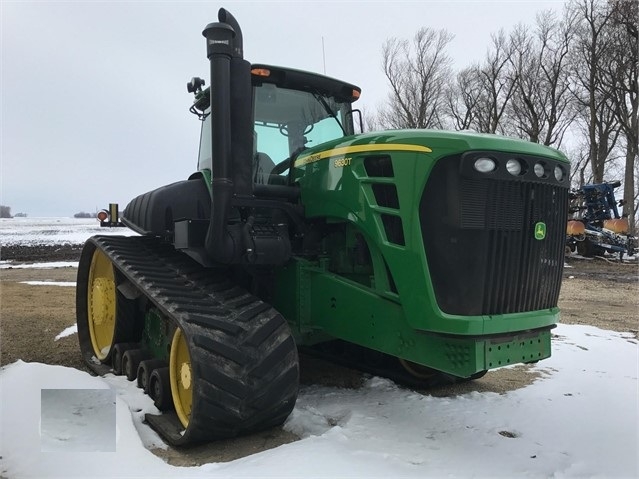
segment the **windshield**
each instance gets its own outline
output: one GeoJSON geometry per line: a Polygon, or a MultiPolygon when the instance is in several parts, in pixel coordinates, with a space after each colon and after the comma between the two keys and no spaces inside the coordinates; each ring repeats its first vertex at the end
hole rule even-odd
{"type": "Polygon", "coordinates": [[[266,83],[255,88],[254,101],[254,146],[256,155],[255,182],[268,184],[271,173],[280,174],[284,173],[289,169],[284,165],[273,172],[273,167],[305,149],[319,145],[325,142],[353,134],[350,103],[340,101],[332,97],[323,95],[318,92],[308,92],[277,87],[276,85],[266,83]]]}
{"type": "MultiPolygon", "coordinates": [[[[317,92],[309,92],[282,88],[267,83],[254,87],[254,163],[253,167],[254,183],[284,183],[290,162],[284,161],[298,154],[305,149],[319,145],[325,142],[353,134],[351,104],[317,92]],[[274,169],[276,165],[282,164],[279,168],[274,169]]],[[[199,157],[199,170],[212,169],[210,128],[211,116],[207,114],[206,118],[202,123],[199,157]]]]}

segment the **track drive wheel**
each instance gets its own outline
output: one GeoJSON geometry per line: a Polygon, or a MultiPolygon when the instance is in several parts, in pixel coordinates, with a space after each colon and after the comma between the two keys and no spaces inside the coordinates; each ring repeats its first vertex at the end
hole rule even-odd
{"type": "MultiPolygon", "coordinates": [[[[83,355],[88,364],[97,368],[96,359],[101,363],[108,364],[113,356],[115,344],[136,341],[135,302],[127,299],[117,290],[118,283],[117,274],[109,258],[89,240],[85,245],[81,257],[78,270],[76,298],[76,317],[80,346],[83,355]]],[[[107,372],[99,369],[97,372],[102,373],[107,372]]]]}

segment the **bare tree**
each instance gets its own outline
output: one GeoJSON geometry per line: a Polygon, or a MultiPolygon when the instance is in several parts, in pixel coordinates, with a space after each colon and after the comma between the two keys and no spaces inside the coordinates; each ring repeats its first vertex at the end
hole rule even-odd
{"type": "Polygon", "coordinates": [[[567,156],[571,159],[571,163],[570,184],[572,188],[579,188],[588,183],[592,183],[592,176],[590,172],[589,151],[589,146],[587,142],[582,142],[571,150],[566,152],[567,156]]]}
{"type": "Polygon", "coordinates": [[[386,104],[379,109],[376,123],[383,128],[426,128],[442,126],[441,112],[443,111],[445,86],[451,74],[451,61],[445,50],[454,35],[445,30],[439,30],[423,27],[415,35],[412,42],[395,38],[388,39],[383,46],[383,70],[391,89],[386,104]]]}
{"type": "Polygon", "coordinates": [[[509,70],[510,59],[511,55],[505,33],[501,30],[496,34],[492,34],[492,44],[488,51],[484,62],[479,69],[480,89],[480,95],[477,103],[475,129],[485,133],[504,133],[505,129],[501,122],[514,90],[515,84],[509,70]]]}
{"type": "Polygon", "coordinates": [[[457,130],[465,130],[474,128],[477,123],[477,109],[481,94],[480,70],[478,65],[474,65],[461,70],[456,77],[456,81],[449,86],[446,91],[446,105],[448,114],[452,123],[452,127],[457,130]]]}
{"type": "Polygon", "coordinates": [[[608,33],[612,15],[610,9],[604,8],[598,0],[573,0],[568,9],[578,21],[572,60],[572,71],[574,82],[573,91],[578,107],[578,118],[585,123],[589,145],[589,156],[594,182],[598,183],[603,182],[605,165],[618,139],[619,130],[613,110],[611,92],[602,85],[601,66],[610,53],[610,37],[608,33]]]}
{"type": "Polygon", "coordinates": [[[538,14],[534,31],[521,24],[514,29],[510,36],[510,54],[511,73],[515,86],[508,111],[516,135],[544,145],[559,147],[569,126],[574,119],[574,109],[570,108],[573,97],[570,92],[570,75],[567,67],[568,55],[574,32],[573,16],[565,16],[563,20],[558,20],[550,10],[538,14]]]}
{"type": "Polygon", "coordinates": [[[510,53],[505,32],[501,30],[496,34],[491,35],[492,42],[482,63],[472,65],[459,72],[454,83],[446,89],[446,114],[449,121],[455,129],[471,129],[484,133],[504,133],[508,128],[501,122],[513,93],[514,85],[509,69],[510,53]]]}
{"type": "MultiPolygon", "coordinates": [[[[639,212],[639,188],[636,188],[634,194],[634,199],[633,197],[635,215],[639,212]]],[[[639,185],[639,169],[636,169],[634,173],[635,185],[639,185]]],[[[634,230],[636,234],[636,225],[637,227],[636,215],[635,218],[635,228],[634,230]]]]}
{"type": "Polygon", "coordinates": [[[628,216],[631,228],[635,228],[635,200],[637,196],[635,181],[635,168],[639,147],[639,93],[637,71],[637,66],[639,62],[638,49],[638,35],[637,28],[638,6],[636,2],[613,0],[608,5],[611,14],[609,54],[605,57],[600,67],[602,86],[609,93],[615,118],[625,139],[624,207],[622,212],[628,216]]]}
{"type": "Polygon", "coordinates": [[[377,119],[375,115],[371,112],[367,106],[363,106],[359,109],[360,113],[355,113],[353,118],[356,132],[360,130],[360,116],[361,120],[362,131],[359,132],[362,133],[373,131],[381,128],[377,123],[377,119]]]}

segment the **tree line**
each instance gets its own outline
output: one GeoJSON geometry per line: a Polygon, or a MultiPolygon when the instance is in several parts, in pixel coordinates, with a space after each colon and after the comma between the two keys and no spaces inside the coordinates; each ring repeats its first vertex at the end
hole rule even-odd
{"type": "Polygon", "coordinates": [[[491,43],[484,58],[456,72],[446,48],[454,36],[446,30],[421,27],[411,39],[389,38],[383,44],[381,66],[390,88],[387,99],[367,122],[367,129],[439,128],[494,133],[517,137],[563,150],[572,161],[571,180],[573,187],[623,178],[624,185],[623,210],[634,229],[639,208],[639,174],[637,168],[639,117],[637,17],[639,3],[633,0],[568,0],[562,12],[540,11],[533,24],[518,24],[509,31],[501,30],[491,35],[491,43]]]}
{"type": "MultiPolygon", "coordinates": [[[[11,218],[15,217],[11,214],[11,207],[4,205],[0,205],[0,218],[11,218]]],[[[74,214],[74,218],[96,218],[97,213],[78,212],[78,213],[74,214]]],[[[16,213],[15,216],[16,217],[27,217],[27,213],[16,213]]]]}

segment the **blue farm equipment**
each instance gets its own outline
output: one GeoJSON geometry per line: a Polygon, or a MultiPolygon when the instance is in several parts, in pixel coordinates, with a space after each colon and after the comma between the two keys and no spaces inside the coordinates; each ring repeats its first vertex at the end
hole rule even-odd
{"type": "Polygon", "coordinates": [[[601,256],[607,254],[618,254],[621,260],[624,254],[631,256],[635,254],[637,246],[637,238],[630,234],[628,219],[620,216],[617,206],[623,206],[623,200],[617,202],[613,191],[620,186],[620,181],[585,185],[580,188],[572,190],[569,196],[571,201],[569,212],[572,216],[567,225],[567,249],[586,257],[601,256]]]}

